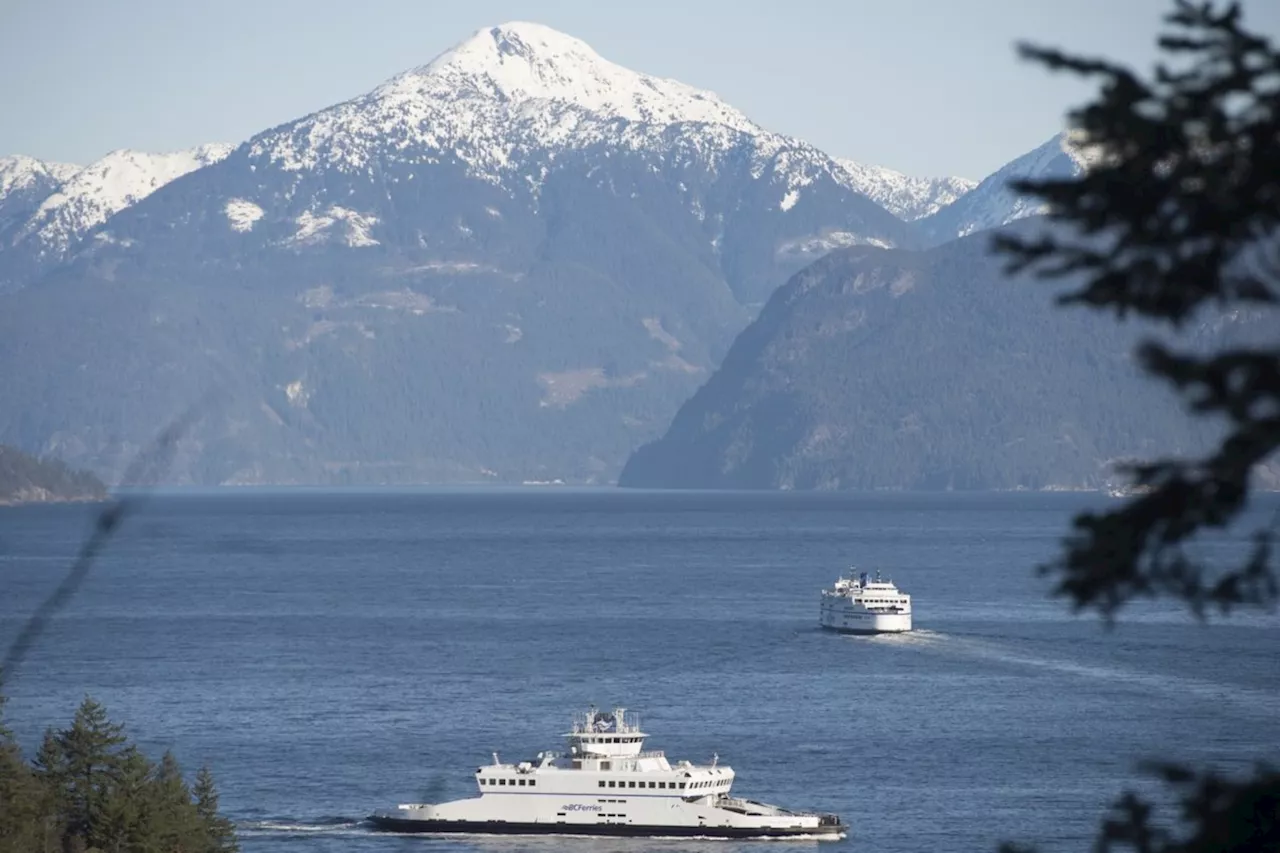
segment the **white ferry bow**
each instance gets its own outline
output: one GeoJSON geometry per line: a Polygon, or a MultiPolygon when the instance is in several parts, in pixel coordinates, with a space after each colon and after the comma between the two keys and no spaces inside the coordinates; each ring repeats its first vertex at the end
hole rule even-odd
{"type": "Polygon", "coordinates": [[[892,581],[882,580],[878,571],[874,580],[869,581],[867,572],[862,572],[856,580],[851,569],[850,576],[838,578],[832,588],[821,591],[819,624],[824,628],[845,633],[860,634],[892,633],[912,631],[911,597],[897,588],[892,581]]]}
{"type": "Polygon", "coordinates": [[[715,761],[710,765],[696,765],[688,761],[669,762],[663,752],[642,749],[646,735],[623,707],[606,714],[593,709],[575,717],[566,753],[542,752],[533,760],[509,765],[498,760],[474,772],[480,796],[438,804],[404,804],[374,814],[368,819],[375,829],[396,832],[509,834],[568,834],[602,836],[665,836],[743,838],[804,837],[843,838],[847,828],[836,815],[802,812],[730,796],[735,771],[715,761]]]}

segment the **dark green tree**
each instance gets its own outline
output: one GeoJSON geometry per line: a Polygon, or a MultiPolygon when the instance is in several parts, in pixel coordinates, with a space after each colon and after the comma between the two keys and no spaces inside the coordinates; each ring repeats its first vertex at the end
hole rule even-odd
{"type": "Polygon", "coordinates": [[[239,849],[232,823],[221,815],[218,808],[218,796],[212,774],[207,766],[202,766],[198,773],[193,791],[195,798],[196,809],[203,826],[204,834],[209,843],[206,849],[209,853],[235,853],[239,849]]]}
{"type": "Polygon", "coordinates": [[[11,734],[0,724],[0,853],[88,853],[230,853],[238,849],[232,823],[218,813],[218,799],[211,772],[202,768],[193,791],[186,783],[176,758],[168,751],[156,765],[124,737],[122,726],[110,722],[102,706],[87,697],[68,730],[48,730],[31,765],[25,764],[11,734]]]}
{"type": "Polygon", "coordinates": [[[196,850],[195,840],[200,831],[195,813],[191,806],[191,793],[182,775],[180,766],[171,752],[166,750],[148,783],[148,800],[152,807],[148,816],[151,820],[150,829],[157,838],[161,850],[196,850]]]}
{"type": "MultiPolygon", "coordinates": [[[[1049,205],[1049,231],[1032,239],[1002,234],[995,243],[1013,268],[1084,283],[1062,298],[1065,303],[1165,320],[1176,332],[1211,309],[1271,312],[1280,295],[1280,54],[1268,39],[1245,28],[1239,6],[1177,1],[1159,45],[1166,58],[1148,79],[1109,61],[1070,56],[1055,50],[1024,45],[1022,55],[1048,67],[1101,79],[1099,97],[1070,115],[1074,140],[1089,159],[1085,172],[1075,179],[1015,182],[1014,189],[1042,199],[1049,205]]],[[[1275,608],[1277,579],[1270,561],[1271,529],[1257,529],[1252,554],[1239,565],[1208,565],[1191,557],[1187,547],[1202,530],[1226,527],[1241,518],[1259,464],[1274,458],[1280,443],[1280,339],[1258,346],[1177,351],[1153,341],[1138,351],[1146,370],[1184,394],[1194,415],[1221,418],[1228,426],[1219,447],[1201,459],[1170,458],[1133,466],[1128,473],[1145,491],[1114,510],[1078,515],[1061,559],[1041,568],[1078,610],[1095,608],[1109,625],[1119,609],[1136,597],[1170,596],[1185,601],[1201,620],[1236,607],[1275,608]]],[[[1245,778],[1232,779],[1179,766],[1154,767],[1181,805],[1180,827],[1169,830],[1153,819],[1154,808],[1131,792],[1122,796],[1102,825],[1097,849],[1142,852],[1280,850],[1280,773],[1264,765],[1245,778]]]]}
{"type": "Polygon", "coordinates": [[[5,697],[0,694],[0,853],[22,853],[39,850],[42,841],[39,830],[40,800],[36,778],[25,762],[10,730],[4,725],[3,716],[5,697]]]}
{"type": "Polygon", "coordinates": [[[33,762],[33,772],[36,779],[40,806],[40,831],[43,841],[42,850],[52,850],[61,845],[67,823],[68,807],[66,793],[66,764],[57,734],[52,728],[46,730],[41,744],[33,762]]]}
{"type": "Polygon", "coordinates": [[[159,845],[156,831],[157,813],[160,809],[152,789],[153,764],[131,744],[120,753],[117,766],[113,768],[111,784],[104,790],[101,811],[91,829],[92,846],[107,853],[144,853],[175,850],[176,848],[159,845]]]}
{"type": "Polygon", "coordinates": [[[56,736],[62,762],[62,777],[65,796],[67,833],[73,838],[81,838],[88,847],[104,847],[106,827],[105,818],[109,795],[119,778],[128,754],[122,725],[110,722],[102,705],[87,696],[77,710],[71,727],[56,736]]]}

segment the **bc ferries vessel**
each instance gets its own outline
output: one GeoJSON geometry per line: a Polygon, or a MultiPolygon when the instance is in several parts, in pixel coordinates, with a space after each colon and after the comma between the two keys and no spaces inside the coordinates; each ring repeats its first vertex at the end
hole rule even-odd
{"type": "Polygon", "coordinates": [[[687,761],[670,762],[661,751],[643,750],[645,734],[622,707],[603,713],[594,708],[575,717],[566,753],[542,752],[532,761],[501,763],[495,752],[493,763],[474,771],[479,796],[437,804],[404,804],[372,815],[368,822],[381,831],[428,833],[547,834],[742,838],[785,837],[843,837],[847,829],[836,815],[799,812],[730,796],[735,771],[715,760],[709,765],[695,765],[687,761]]]}
{"type": "Polygon", "coordinates": [[[882,580],[878,571],[874,580],[868,582],[868,575],[864,571],[854,580],[851,570],[849,578],[839,577],[833,587],[822,591],[820,606],[820,625],[825,628],[847,633],[864,634],[905,632],[912,630],[911,597],[902,592],[890,581],[882,580]]]}

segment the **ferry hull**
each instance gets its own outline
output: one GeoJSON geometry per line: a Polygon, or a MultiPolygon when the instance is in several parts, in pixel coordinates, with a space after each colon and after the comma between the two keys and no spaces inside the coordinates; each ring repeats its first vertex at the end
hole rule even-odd
{"type": "Polygon", "coordinates": [[[860,635],[864,636],[895,633],[903,633],[911,631],[911,627],[899,628],[884,628],[880,629],[872,628],[841,627],[822,625],[824,630],[847,635],[860,635]]]}
{"type": "Polygon", "coordinates": [[[825,629],[847,634],[864,635],[908,632],[912,630],[911,614],[880,614],[860,613],[837,610],[823,612],[820,616],[819,625],[825,629]]]}
{"type": "Polygon", "coordinates": [[[402,833],[520,835],[570,835],[608,837],[684,837],[746,839],[757,838],[814,837],[843,838],[848,831],[844,824],[826,824],[808,827],[697,826],[681,825],[602,824],[408,819],[381,815],[372,815],[367,819],[376,831],[402,833]]]}

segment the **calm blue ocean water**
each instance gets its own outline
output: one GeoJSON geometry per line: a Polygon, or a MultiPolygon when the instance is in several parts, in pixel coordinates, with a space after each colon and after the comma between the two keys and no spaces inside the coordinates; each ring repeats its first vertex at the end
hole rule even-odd
{"type": "MultiPolygon", "coordinates": [[[[1047,850],[1086,850],[1104,805],[1138,778],[1134,762],[1161,755],[1239,769],[1258,756],[1280,757],[1280,617],[1257,615],[1202,627],[1174,607],[1143,606],[1107,633],[1094,616],[1073,617],[1032,568],[1053,554],[1074,510],[1107,499],[1080,495],[902,495],[682,494],[536,490],[502,491],[314,492],[285,490],[160,496],[130,520],[9,685],[8,723],[31,748],[47,723],[66,724],[85,692],[101,700],[150,752],[172,748],[186,768],[212,766],[247,853],[298,851],[631,851],[736,850],[991,851],[1004,839],[1042,843],[1047,850]],[[640,713],[653,748],[701,762],[716,754],[739,773],[734,792],[762,800],[839,812],[854,829],[839,843],[437,838],[370,835],[355,822],[375,808],[404,801],[470,796],[473,770],[497,751],[508,760],[559,747],[571,713],[590,703],[624,705],[640,713]],[[916,633],[902,638],[849,638],[816,631],[817,591],[851,563],[883,571],[914,596],[916,633]]],[[[0,508],[0,642],[6,643],[60,579],[88,526],[90,507],[0,508]]]]}

